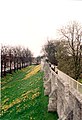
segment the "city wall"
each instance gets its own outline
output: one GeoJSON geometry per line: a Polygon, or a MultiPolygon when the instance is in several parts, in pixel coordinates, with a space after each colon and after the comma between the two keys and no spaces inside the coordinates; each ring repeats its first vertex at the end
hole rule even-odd
{"type": "Polygon", "coordinates": [[[55,71],[53,71],[49,64],[49,63],[44,60],[42,60],[41,63],[41,70],[44,71],[44,80],[43,78],[44,86],[44,94],[49,96],[49,98],[48,111],[52,112],[56,111],[58,113],[59,119],[57,120],[82,120],[82,84],[81,84],[61,71],[56,68],[58,67],[55,67],[55,71]]]}

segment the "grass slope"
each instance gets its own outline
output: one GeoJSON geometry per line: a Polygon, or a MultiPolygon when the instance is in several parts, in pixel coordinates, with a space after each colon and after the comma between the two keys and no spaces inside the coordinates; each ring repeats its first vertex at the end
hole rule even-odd
{"type": "Polygon", "coordinates": [[[79,79],[79,82],[82,83],[82,79],[79,79]]]}
{"type": "Polygon", "coordinates": [[[2,78],[1,83],[2,83],[1,92],[2,99],[1,100],[2,108],[0,120],[57,120],[57,114],[55,113],[48,113],[47,110],[48,101],[48,97],[44,96],[44,92],[43,83],[42,78],[43,80],[43,72],[41,72],[39,71],[37,66],[30,66],[28,67],[23,69],[16,72],[11,75],[10,74],[8,75],[4,78],[2,78]]]}

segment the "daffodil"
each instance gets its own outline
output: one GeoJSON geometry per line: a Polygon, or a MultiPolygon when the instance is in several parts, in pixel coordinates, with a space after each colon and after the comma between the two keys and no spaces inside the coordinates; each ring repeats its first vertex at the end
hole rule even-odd
{"type": "Polygon", "coordinates": [[[33,75],[34,75],[40,70],[41,66],[42,65],[38,65],[33,68],[35,69],[32,69],[32,71],[28,73],[24,79],[26,80],[28,78],[33,75]]]}

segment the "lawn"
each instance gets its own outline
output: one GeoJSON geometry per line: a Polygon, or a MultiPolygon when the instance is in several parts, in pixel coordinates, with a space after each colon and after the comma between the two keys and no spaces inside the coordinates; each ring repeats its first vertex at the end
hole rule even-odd
{"type": "Polygon", "coordinates": [[[40,65],[36,65],[38,66],[30,66],[21,70],[17,71],[17,72],[12,74],[8,74],[6,77],[2,78],[1,83],[1,100],[2,108],[0,116],[0,120],[57,120],[57,114],[55,113],[49,113],[47,110],[48,101],[48,97],[46,96],[44,96],[43,79],[43,72],[40,71],[40,65]]]}

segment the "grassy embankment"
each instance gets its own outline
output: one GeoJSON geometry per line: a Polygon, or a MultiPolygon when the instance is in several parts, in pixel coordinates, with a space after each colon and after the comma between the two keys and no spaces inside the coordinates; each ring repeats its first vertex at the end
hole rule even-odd
{"type": "Polygon", "coordinates": [[[2,84],[1,91],[1,95],[2,99],[1,100],[2,108],[1,115],[0,119],[3,120],[57,120],[57,114],[55,113],[49,113],[47,112],[48,98],[47,96],[44,96],[44,92],[43,83],[42,78],[43,80],[43,72],[40,72],[40,65],[36,66],[30,66],[21,70],[17,71],[17,72],[12,74],[8,74],[6,77],[2,78],[1,82],[2,84]]]}
{"type": "Polygon", "coordinates": [[[80,79],[79,82],[82,83],[82,79],[80,79]]]}

